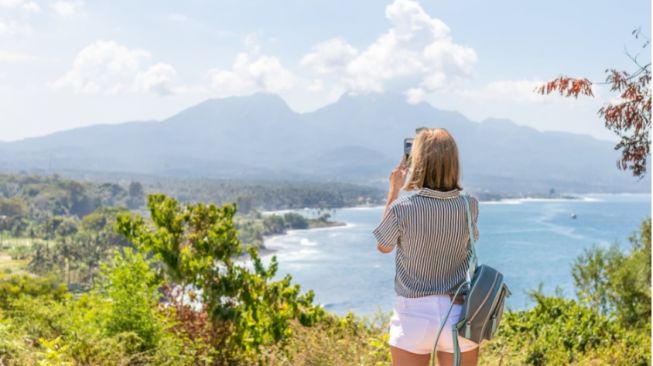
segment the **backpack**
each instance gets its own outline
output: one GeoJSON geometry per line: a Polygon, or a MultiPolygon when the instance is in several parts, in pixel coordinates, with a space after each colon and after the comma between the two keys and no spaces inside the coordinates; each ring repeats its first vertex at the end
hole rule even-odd
{"type": "MultiPolygon", "coordinates": [[[[471,211],[467,194],[462,194],[465,203],[467,224],[468,222],[470,253],[469,266],[466,279],[456,290],[453,296],[454,300],[463,289],[467,289],[459,322],[453,325],[451,330],[453,338],[454,358],[454,365],[460,366],[460,347],[458,343],[458,335],[468,339],[478,344],[485,339],[491,339],[495,333],[501,320],[504,308],[505,299],[510,296],[510,292],[503,280],[503,275],[495,269],[487,265],[477,266],[477,258],[473,231],[471,211]]],[[[453,300],[438,332],[431,356],[431,365],[435,364],[438,341],[454,304],[453,300]]]]}

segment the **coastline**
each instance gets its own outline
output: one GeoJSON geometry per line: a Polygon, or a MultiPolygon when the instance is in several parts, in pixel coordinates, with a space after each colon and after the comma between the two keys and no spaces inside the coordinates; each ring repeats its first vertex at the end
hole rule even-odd
{"type": "MultiPolygon", "coordinates": [[[[345,227],[351,227],[354,225],[346,222],[336,221],[330,221],[329,224],[321,226],[314,226],[302,229],[287,229],[283,231],[285,232],[266,235],[263,236],[263,242],[262,246],[258,248],[259,254],[262,256],[270,255],[279,251],[266,246],[266,241],[272,238],[283,236],[291,234],[295,232],[328,230],[331,229],[345,227]]],[[[286,212],[293,211],[291,210],[283,210],[286,212]]],[[[272,211],[271,214],[275,214],[275,211],[272,211]]]]}

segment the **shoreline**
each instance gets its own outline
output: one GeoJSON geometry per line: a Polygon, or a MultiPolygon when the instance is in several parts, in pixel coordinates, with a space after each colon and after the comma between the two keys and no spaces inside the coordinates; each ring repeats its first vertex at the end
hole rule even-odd
{"type": "Polygon", "coordinates": [[[313,230],[327,230],[335,228],[351,226],[352,224],[346,222],[338,221],[332,221],[331,224],[326,225],[322,226],[318,226],[310,227],[302,229],[287,229],[282,233],[278,233],[266,235],[263,236],[263,242],[262,246],[258,248],[259,253],[261,256],[268,255],[278,252],[278,249],[273,249],[266,247],[265,243],[268,239],[281,236],[288,235],[294,232],[297,232],[313,230]]]}

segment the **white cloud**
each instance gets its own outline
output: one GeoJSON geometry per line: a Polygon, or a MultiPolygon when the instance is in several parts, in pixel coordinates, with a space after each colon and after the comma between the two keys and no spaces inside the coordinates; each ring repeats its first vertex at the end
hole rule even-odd
{"type": "Polygon", "coordinates": [[[40,6],[36,3],[32,1],[20,0],[0,0],[0,8],[11,9],[17,9],[19,8],[25,11],[30,12],[36,12],[40,11],[40,6]]]}
{"type": "Polygon", "coordinates": [[[356,49],[345,41],[339,38],[336,38],[320,43],[314,46],[311,51],[301,59],[300,64],[311,68],[321,74],[327,74],[331,73],[342,72],[351,61],[355,58],[358,53],[356,49]]]}
{"type": "Polygon", "coordinates": [[[172,65],[163,63],[158,63],[151,66],[145,71],[140,73],[136,76],[136,88],[139,90],[151,91],[160,95],[166,95],[173,94],[174,91],[173,84],[178,74],[172,65]]]}
{"type": "Polygon", "coordinates": [[[310,81],[307,86],[307,90],[311,92],[320,92],[324,90],[324,83],[322,80],[318,79],[313,79],[315,80],[310,81]]]}
{"type": "Polygon", "coordinates": [[[469,77],[477,60],[476,52],[472,48],[454,43],[451,37],[449,27],[440,20],[427,14],[416,0],[396,0],[386,8],[386,16],[391,24],[390,29],[381,35],[372,43],[360,51],[340,38],[335,38],[317,45],[301,59],[300,64],[309,68],[318,74],[329,75],[337,87],[352,93],[379,92],[392,90],[404,92],[411,103],[420,102],[427,94],[446,87],[459,79],[469,77]]]}
{"type": "Polygon", "coordinates": [[[208,71],[208,76],[210,81],[211,87],[215,89],[218,96],[247,95],[258,92],[263,92],[278,93],[287,90],[298,85],[299,81],[297,77],[283,66],[278,58],[266,55],[260,53],[260,46],[253,36],[248,36],[246,40],[246,48],[250,51],[238,53],[231,69],[212,69],[208,71]]]}
{"type": "Polygon", "coordinates": [[[93,43],[80,51],[73,63],[72,69],[60,78],[49,85],[54,88],[69,88],[78,93],[95,93],[112,94],[126,92],[151,92],[162,95],[170,94],[174,91],[172,84],[177,75],[176,70],[169,64],[159,63],[149,66],[151,56],[148,51],[140,49],[131,49],[112,41],[104,41],[100,40],[93,43]]]}
{"type": "Polygon", "coordinates": [[[61,16],[65,17],[75,15],[84,5],[84,1],[80,0],[59,0],[52,4],[51,6],[55,13],[61,16]]]}
{"type": "Polygon", "coordinates": [[[406,101],[411,104],[417,104],[423,101],[426,95],[425,91],[423,89],[419,88],[412,88],[403,93],[406,97],[406,101]]]}
{"type": "Polygon", "coordinates": [[[469,77],[477,60],[476,52],[471,48],[453,42],[449,27],[440,20],[427,14],[416,0],[396,0],[386,7],[386,15],[392,26],[366,47],[358,49],[342,38],[336,37],[314,45],[299,61],[300,70],[292,71],[283,66],[278,58],[263,54],[256,35],[249,35],[245,41],[245,51],[238,54],[230,69],[213,69],[208,72],[211,86],[222,96],[250,94],[261,91],[276,93],[284,91],[291,93],[318,93],[329,100],[336,99],[344,93],[356,93],[395,91],[403,92],[410,103],[418,103],[431,93],[449,87],[460,79],[469,77]]]}

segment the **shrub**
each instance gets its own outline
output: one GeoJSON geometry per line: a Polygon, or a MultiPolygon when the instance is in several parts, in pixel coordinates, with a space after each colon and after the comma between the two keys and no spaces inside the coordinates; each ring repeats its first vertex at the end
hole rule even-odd
{"type": "Polygon", "coordinates": [[[12,308],[13,301],[21,297],[39,298],[43,299],[60,300],[67,296],[67,289],[54,277],[37,277],[25,274],[10,274],[0,273],[0,309],[8,310],[12,308]]]}
{"type": "Polygon", "coordinates": [[[296,322],[292,322],[293,336],[288,342],[284,349],[274,348],[269,352],[268,363],[276,365],[290,365],[294,366],[309,365],[389,365],[391,361],[388,341],[387,326],[389,318],[386,314],[376,314],[377,319],[365,319],[356,317],[352,312],[345,316],[328,315],[320,322],[312,327],[304,327],[296,322]]]}
{"type": "Polygon", "coordinates": [[[235,205],[216,206],[200,204],[180,206],[176,200],[159,194],[148,196],[148,206],[154,227],[148,226],[142,217],[131,215],[118,216],[117,229],[140,250],[151,254],[161,265],[161,273],[170,287],[181,289],[182,309],[184,299],[194,299],[197,295],[216,333],[224,331],[225,338],[221,340],[221,356],[224,362],[253,362],[260,357],[261,346],[273,344],[283,344],[293,332],[288,323],[295,318],[303,325],[310,325],[322,318],[323,310],[312,305],[313,295],[311,291],[301,295],[299,285],[292,285],[290,275],[278,281],[272,280],[278,270],[275,257],[266,268],[259,257],[255,247],[248,251],[253,270],[234,259],[244,254],[233,220],[236,209],[235,205]]]}
{"type": "Polygon", "coordinates": [[[651,314],[651,218],[642,222],[640,232],[630,237],[631,251],[627,253],[622,251],[615,245],[608,249],[594,247],[585,251],[584,255],[578,258],[572,268],[572,274],[574,278],[577,290],[577,295],[580,300],[597,309],[603,314],[612,314],[620,321],[623,326],[644,328],[650,326],[651,314]]]}
{"type": "Polygon", "coordinates": [[[284,214],[283,219],[287,228],[292,229],[308,229],[309,225],[308,219],[301,215],[293,212],[289,212],[284,214]]]}
{"type": "Polygon", "coordinates": [[[105,266],[102,278],[96,291],[102,292],[108,302],[108,310],[106,316],[106,332],[110,336],[126,332],[132,332],[140,339],[139,351],[155,348],[161,338],[162,328],[162,320],[158,310],[160,295],[158,290],[161,285],[161,280],[150,268],[150,264],[142,255],[129,248],[125,248],[122,254],[116,254],[111,266],[105,266]]]}

